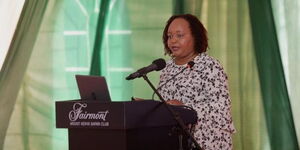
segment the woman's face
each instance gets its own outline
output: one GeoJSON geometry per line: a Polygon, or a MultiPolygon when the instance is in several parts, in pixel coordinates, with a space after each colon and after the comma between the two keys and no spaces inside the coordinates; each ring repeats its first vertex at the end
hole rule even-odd
{"type": "Polygon", "coordinates": [[[171,51],[172,52],[172,56],[176,58],[174,59],[182,59],[192,57],[196,52],[194,49],[194,39],[191,33],[191,31],[189,25],[189,24],[185,19],[181,18],[175,18],[171,23],[168,29],[168,34],[167,32],[168,39],[167,41],[168,47],[171,51]]]}

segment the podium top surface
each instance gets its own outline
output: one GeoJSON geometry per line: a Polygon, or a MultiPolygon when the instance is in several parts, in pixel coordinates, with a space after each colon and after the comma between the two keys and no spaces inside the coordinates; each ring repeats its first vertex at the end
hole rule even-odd
{"type": "MultiPolygon", "coordinates": [[[[168,126],[177,124],[173,118],[171,114],[167,109],[161,102],[152,100],[138,101],[114,102],[85,101],[77,100],[71,101],[60,101],[56,102],[56,128],[90,128],[113,129],[130,129],[148,127],[168,126]]],[[[185,107],[179,106],[171,106],[172,109],[179,114],[185,123],[196,123],[197,119],[197,114],[196,112],[185,107]]]]}

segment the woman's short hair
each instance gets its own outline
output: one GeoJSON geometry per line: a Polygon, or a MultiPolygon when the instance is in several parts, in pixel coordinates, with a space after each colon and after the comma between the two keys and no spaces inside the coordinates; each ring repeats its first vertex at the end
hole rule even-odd
{"type": "Polygon", "coordinates": [[[171,55],[172,52],[171,51],[168,46],[168,29],[170,25],[173,21],[174,20],[178,18],[182,18],[186,20],[189,24],[189,25],[191,32],[192,35],[194,39],[194,48],[197,52],[201,53],[206,51],[208,47],[208,44],[207,31],[203,25],[199,20],[198,18],[190,14],[180,14],[182,15],[177,15],[171,16],[167,22],[163,32],[163,41],[165,52],[165,54],[171,55]]]}

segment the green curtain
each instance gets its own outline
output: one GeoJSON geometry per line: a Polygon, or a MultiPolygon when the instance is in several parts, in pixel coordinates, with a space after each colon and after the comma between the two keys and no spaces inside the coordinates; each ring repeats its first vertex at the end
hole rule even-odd
{"type": "MultiPolygon", "coordinates": [[[[173,7],[172,6],[172,0],[127,0],[126,2],[128,6],[130,18],[130,23],[132,32],[131,39],[131,48],[132,56],[131,63],[133,68],[132,72],[142,67],[150,65],[152,61],[158,58],[164,58],[168,61],[169,57],[164,57],[164,50],[162,42],[162,33],[167,20],[172,14],[173,7]]],[[[146,99],[151,99],[153,91],[141,77],[132,81],[127,81],[132,83],[132,96],[139,97],[146,99]]],[[[154,85],[157,85],[159,80],[159,72],[152,72],[147,74],[149,78],[154,85]]]]}
{"type": "Polygon", "coordinates": [[[284,69],[285,77],[288,91],[295,124],[296,130],[297,132],[298,146],[300,142],[300,120],[298,116],[300,116],[300,103],[299,99],[300,95],[300,85],[296,83],[300,77],[300,50],[299,52],[300,46],[299,40],[300,38],[300,20],[299,16],[300,12],[300,0],[288,0],[284,1],[280,0],[272,0],[272,8],[274,16],[274,20],[276,25],[276,30],[278,35],[278,39],[282,61],[284,69]]]}
{"type": "Polygon", "coordinates": [[[184,14],[185,12],[185,4],[183,0],[173,0],[173,14],[184,14]]]}
{"type": "Polygon", "coordinates": [[[96,36],[95,40],[94,44],[95,43],[93,51],[92,60],[91,64],[90,75],[101,75],[101,55],[102,42],[104,37],[103,34],[105,34],[105,24],[107,16],[109,5],[110,0],[101,0],[100,7],[100,11],[97,24],[96,36]]]}
{"type": "Polygon", "coordinates": [[[285,149],[294,150],[299,149],[297,141],[292,113],[284,75],[277,37],[270,0],[265,1],[255,0],[249,0],[250,12],[253,34],[253,38],[261,85],[262,94],[263,98],[264,108],[266,116],[267,127],[270,140],[271,148],[274,150],[280,150],[285,149]]]}
{"type": "Polygon", "coordinates": [[[23,149],[38,150],[42,149],[47,150],[68,149],[68,141],[67,130],[63,129],[57,129],[55,126],[55,101],[62,100],[66,100],[79,99],[79,95],[74,76],[76,74],[88,74],[89,72],[92,51],[94,43],[98,14],[99,6],[96,1],[89,1],[58,0],[56,1],[49,1],[37,38],[33,48],[32,53],[28,67],[24,67],[26,72],[11,119],[5,142],[4,149],[23,149]]]}
{"type": "Polygon", "coordinates": [[[46,6],[48,1],[46,0],[29,0],[25,1],[23,10],[22,10],[20,18],[10,46],[2,68],[0,75],[0,97],[1,95],[0,104],[1,107],[0,112],[0,118],[1,122],[0,127],[0,149],[3,149],[4,145],[4,140],[8,140],[6,134],[11,115],[13,111],[15,102],[16,102],[17,94],[20,88],[22,80],[32,52],[32,49],[36,39],[44,12],[46,6]]]}
{"type": "MultiPolygon", "coordinates": [[[[80,98],[74,76],[76,74],[89,74],[92,60],[92,54],[95,49],[99,43],[96,39],[97,22],[101,7],[101,1],[96,1],[84,0],[80,1],[66,0],[59,0],[55,1],[50,1],[47,7],[46,12],[35,42],[28,67],[24,67],[26,71],[17,100],[9,126],[5,141],[4,149],[28,149],[32,150],[49,149],[68,149],[67,129],[56,129],[55,124],[55,101],[78,99],[80,98]]],[[[112,96],[112,100],[128,100],[130,95],[132,95],[129,82],[123,81],[128,71],[134,70],[129,68],[130,50],[130,35],[128,11],[124,1],[113,1],[109,6],[103,32],[102,46],[98,46],[103,48],[99,52],[99,58],[101,74],[106,76],[112,96]]]]}
{"type": "MultiPolygon", "coordinates": [[[[105,76],[108,84],[111,97],[113,101],[129,101],[132,94],[132,83],[125,80],[126,76],[133,71],[130,61],[132,57],[131,46],[131,38],[132,32],[130,26],[129,17],[129,13],[127,5],[125,0],[120,0],[116,1],[111,1],[107,7],[109,7],[105,13],[106,15],[106,20],[104,24],[102,35],[102,40],[95,40],[95,51],[98,50],[100,59],[99,58],[100,65],[99,67],[95,66],[91,66],[91,70],[96,69],[101,69],[101,74],[99,75],[105,76]],[[102,49],[97,49],[97,47],[100,48],[102,49]],[[96,46],[101,45],[102,46],[96,46]]],[[[99,31],[99,23],[97,29],[99,31]]]]}
{"type": "Polygon", "coordinates": [[[220,0],[200,0],[202,1],[184,0],[184,13],[190,13],[196,15],[204,24],[208,31],[209,45],[208,53],[219,60],[224,67],[229,77],[229,86],[232,103],[232,112],[234,124],[237,131],[234,135],[233,141],[234,149],[243,150],[265,150],[269,149],[268,139],[267,134],[264,115],[263,111],[261,94],[257,68],[252,41],[252,33],[249,15],[248,5],[248,1],[244,0],[218,1],[220,0]]]}

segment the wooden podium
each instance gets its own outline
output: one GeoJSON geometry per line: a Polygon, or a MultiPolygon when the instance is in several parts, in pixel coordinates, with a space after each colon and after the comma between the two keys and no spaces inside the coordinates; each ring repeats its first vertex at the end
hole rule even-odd
{"type": "MultiPolygon", "coordinates": [[[[56,102],[56,128],[68,128],[69,150],[177,150],[179,145],[178,131],[178,127],[176,122],[171,115],[171,114],[161,102],[150,100],[129,102],[109,102],[89,101],[74,100],[70,101],[64,101],[56,102]]],[[[179,106],[171,106],[175,111],[179,113],[185,124],[194,124],[197,120],[197,116],[196,112],[185,107],[179,106]]],[[[187,142],[186,138],[184,136],[183,141],[185,148],[187,142]]]]}

